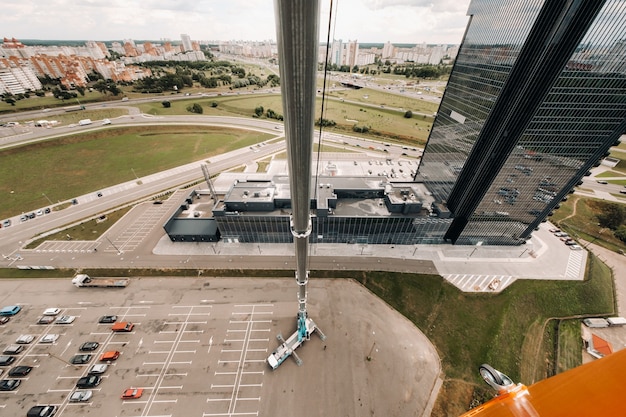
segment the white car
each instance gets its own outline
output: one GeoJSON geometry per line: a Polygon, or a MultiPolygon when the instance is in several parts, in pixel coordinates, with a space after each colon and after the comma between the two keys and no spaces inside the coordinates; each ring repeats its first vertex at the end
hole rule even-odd
{"type": "Polygon", "coordinates": [[[102,124],[103,125],[110,125],[112,123],[110,119],[103,119],[102,124]]]}
{"type": "Polygon", "coordinates": [[[90,390],[76,390],[70,395],[69,400],[71,402],[85,402],[90,400],[92,396],[93,392],[90,390]]]}
{"type": "Polygon", "coordinates": [[[61,310],[58,308],[47,308],[43,313],[44,316],[55,316],[59,314],[61,310]]]}
{"type": "Polygon", "coordinates": [[[29,344],[33,341],[35,337],[34,336],[29,334],[24,334],[26,335],[21,335],[16,339],[16,343],[21,344],[29,344]]]}
{"type": "Polygon", "coordinates": [[[107,370],[108,366],[107,364],[95,364],[90,367],[90,368],[88,372],[88,375],[96,375],[103,374],[107,370]]]}
{"type": "Polygon", "coordinates": [[[47,334],[43,336],[40,338],[39,343],[51,344],[54,343],[58,340],[59,336],[58,334],[47,334]]]}
{"type": "Polygon", "coordinates": [[[64,315],[59,317],[55,320],[55,324],[72,324],[76,317],[74,316],[64,315]]]}

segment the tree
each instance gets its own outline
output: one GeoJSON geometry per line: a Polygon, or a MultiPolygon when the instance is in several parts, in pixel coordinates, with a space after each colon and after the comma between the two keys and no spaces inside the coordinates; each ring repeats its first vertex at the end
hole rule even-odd
{"type": "Polygon", "coordinates": [[[171,106],[171,105],[170,101],[166,101],[168,100],[162,102],[162,106],[165,108],[170,108],[171,106]]]}
{"type": "Polygon", "coordinates": [[[407,110],[404,115],[404,118],[408,118],[408,119],[412,118],[413,114],[411,110],[407,110]]]}
{"type": "Polygon", "coordinates": [[[195,103],[192,105],[187,107],[186,110],[190,112],[198,114],[202,114],[203,113],[203,109],[201,105],[197,103],[195,103]]]}
{"type": "Polygon", "coordinates": [[[601,227],[605,227],[613,230],[617,230],[622,224],[626,218],[626,211],[623,206],[618,204],[612,203],[600,203],[602,207],[601,208],[601,213],[597,215],[598,220],[601,227]]]}
{"type": "Polygon", "coordinates": [[[15,106],[16,100],[13,98],[11,97],[9,97],[4,100],[6,103],[12,105],[10,106],[15,106]]]}
{"type": "Polygon", "coordinates": [[[354,125],[352,129],[354,132],[361,133],[366,133],[369,131],[369,127],[367,126],[362,126],[354,125]]]}
{"type": "Polygon", "coordinates": [[[614,232],[615,237],[624,242],[626,242],[626,226],[622,225],[618,227],[614,232]]]}
{"type": "Polygon", "coordinates": [[[263,115],[264,111],[264,110],[263,106],[257,106],[254,111],[256,116],[257,117],[261,117],[263,115]]]}
{"type": "Polygon", "coordinates": [[[213,108],[218,107],[218,102],[214,101],[212,101],[210,105],[213,108]]]}

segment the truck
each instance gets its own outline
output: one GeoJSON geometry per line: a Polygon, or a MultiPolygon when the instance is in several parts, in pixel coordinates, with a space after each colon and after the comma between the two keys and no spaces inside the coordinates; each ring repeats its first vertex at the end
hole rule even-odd
{"type": "Polygon", "coordinates": [[[326,336],[322,332],[314,321],[303,314],[298,320],[298,328],[286,341],[280,333],[276,337],[281,344],[267,357],[266,362],[270,367],[273,370],[277,369],[284,360],[291,356],[295,359],[297,365],[300,366],[302,361],[296,353],[295,350],[299,347],[306,341],[310,339],[310,335],[314,332],[317,332],[320,339],[325,340],[326,336]]]}
{"type": "Polygon", "coordinates": [[[78,125],[80,126],[84,126],[92,124],[92,123],[91,119],[81,119],[83,120],[79,120],[78,125]]]}
{"type": "Polygon", "coordinates": [[[93,278],[86,274],[78,274],[72,279],[72,283],[77,287],[112,287],[121,288],[125,287],[130,283],[130,279],[125,277],[117,278],[113,277],[107,278],[93,278]]]}

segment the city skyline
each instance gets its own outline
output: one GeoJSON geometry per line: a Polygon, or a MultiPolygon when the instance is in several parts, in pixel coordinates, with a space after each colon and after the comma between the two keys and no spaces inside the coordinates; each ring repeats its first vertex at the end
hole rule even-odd
{"type": "MultiPolygon", "coordinates": [[[[275,40],[276,34],[273,2],[256,0],[250,1],[235,0],[230,2],[169,2],[158,0],[145,0],[140,7],[121,0],[80,2],[71,0],[52,0],[42,5],[32,0],[7,0],[3,5],[3,12],[0,18],[1,36],[10,38],[52,40],[108,40],[131,39],[154,40],[167,39],[179,42],[181,34],[187,34],[194,40],[247,40],[252,41],[275,40]]],[[[457,1],[447,0],[435,4],[425,0],[397,0],[393,1],[367,0],[343,0],[334,4],[331,38],[347,40],[354,39],[364,43],[407,43],[460,44],[468,19],[466,13],[470,0],[457,1]]],[[[320,40],[326,40],[330,2],[325,2],[321,5],[320,40]]]]}

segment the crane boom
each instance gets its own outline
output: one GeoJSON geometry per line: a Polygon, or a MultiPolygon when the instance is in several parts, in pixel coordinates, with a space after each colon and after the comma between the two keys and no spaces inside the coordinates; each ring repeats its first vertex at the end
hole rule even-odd
{"type": "Polygon", "coordinates": [[[268,362],[274,369],[316,330],[324,337],[315,324],[307,315],[308,250],[310,233],[312,228],[310,211],[311,197],[311,173],[315,111],[315,100],[318,46],[319,42],[319,0],[275,0],[275,8],[282,103],[284,112],[285,132],[291,199],[291,232],[294,238],[296,267],[295,277],[298,285],[298,309],[296,333],[286,341],[282,340],[283,344],[268,357],[268,362]]]}

